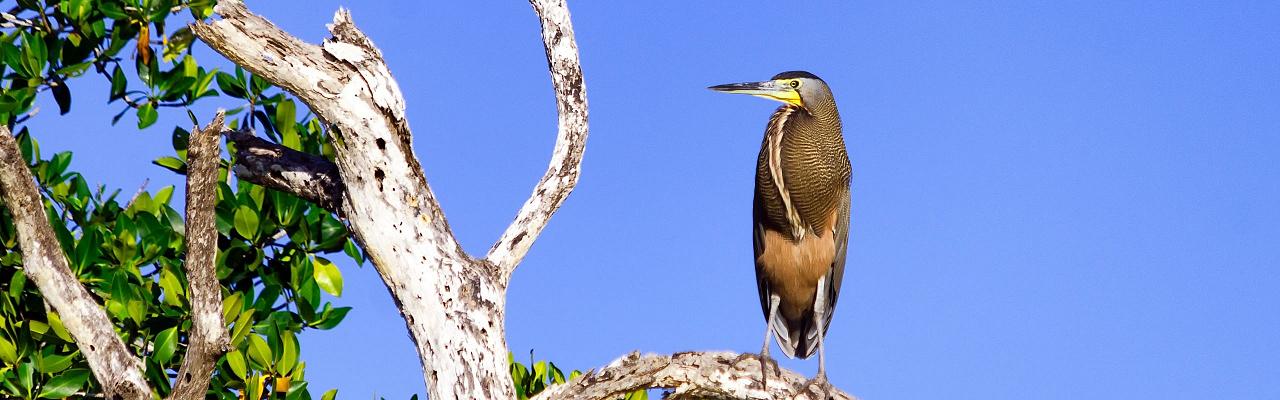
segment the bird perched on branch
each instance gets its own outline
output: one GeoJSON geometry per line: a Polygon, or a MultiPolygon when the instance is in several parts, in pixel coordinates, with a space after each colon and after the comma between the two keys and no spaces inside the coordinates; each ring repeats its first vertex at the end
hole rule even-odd
{"type": "Polygon", "coordinates": [[[823,338],[830,324],[843,276],[849,226],[851,169],[842,135],[842,123],[831,91],[823,80],[808,72],[791,71],[778,74],[768,81],[711,86],[712,91],[751,95],[783,102],[769,119],[757,161],[753,207],[753,237],[756,274],[762,309],[766,320],[766,332],[760,358],[762,371],[768,357],[770,337],[775,338],[786,357],[804,359],[819,353],[819,366],[816,381],[826,384],[823,338]]]}

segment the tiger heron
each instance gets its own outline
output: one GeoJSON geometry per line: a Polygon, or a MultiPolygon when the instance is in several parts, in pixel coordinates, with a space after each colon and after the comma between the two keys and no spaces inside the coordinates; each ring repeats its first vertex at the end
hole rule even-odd
{"type": "Polygon", "coordinates": [[[709,88],[720,92],[751,95],[783,102],[769,119],[757,161],[753,206],[753,243],[758,291],[766,322],[764,344],[760,356],[762,371],[768,356],[771,335],[787,357],[806,359],[818,352],[819,364],[816,381],[826,383],[823,338],[830,324],[840,289],[845,263],[849,225],[851,168],[843,138],[841,120],[831,91],[823,80],[808,72],[790,71],[778,74],[768,81],[719,85],[709,88]]]}

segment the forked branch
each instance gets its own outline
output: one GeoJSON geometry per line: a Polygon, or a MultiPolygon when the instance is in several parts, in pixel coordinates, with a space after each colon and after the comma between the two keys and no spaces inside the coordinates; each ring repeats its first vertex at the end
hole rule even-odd
{"type": "Polygon", "coordinates": [[[23,257],[23,271],[36,285],[44,298],[60,316],[66,328],[87,360],[94,375],[103,389],[106,398],[135,400],[150,399],[151,391],[142,374],[142,362],[131,354],[114,330],[114,324],[73,273],[51,226],[33,177],[12,134],[6,126],[0,123],[0,191],[4,204],[13,216],[23,257]]]}

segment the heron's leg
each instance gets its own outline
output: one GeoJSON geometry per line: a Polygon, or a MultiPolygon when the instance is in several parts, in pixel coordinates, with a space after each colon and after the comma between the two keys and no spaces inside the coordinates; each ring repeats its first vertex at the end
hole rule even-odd
{"type": "Polygon", "coordinates": [[[733,362],[735,365],[740,362],[752,358],[756,358],[759,362],[762,375],[762,386],[767,389],[767,378],[768,366],[771,364],[776,372],[781,375],[781,371],[776,361],[769,356],[769,352],[770,342],[773,334],[772,321],[776,315],[780,302],[780,297],[776,294],[770,296],[770,304],[769,313],[766,317],[766,329],[764,337],[764,343],[761,350],[758,354],[745,353],[738,356],[733,362]]]}
{"type": "Polygon", "coordinates": [[[770,301],[769,314],[766,318],[766,327],[762,349],[760,353],[761,357],[768,357],[771,339],[773,331],[772,324],[773,319],[776,315],[780,300],[779,296],[773,293],[770,297],[770,301]]]}
{"type": "Polygon", "coordinates": [[[808,387],[810,383],[816,383],[823,389],[823,398],[829,397],[829,384],[825,370],[824,331],[825,317],[829,311],[827,308],[827,278],[824,276],[819,279],[815,296],[814,311],[814,321],[815,327],[818,331],[817,338],[819,361],[817,376],[808,382],[804,385],[808,387]]]}
{"type": "Polygon", "coordinates": [[[771,294],[769,302],[769,314],[766,319],[766,327],[762,349],[760,353],[760,367],[762,371],[762,387],[767,389],[767,381],[768,377],[767,372],[769,363],[772,363],[775,370],[779,370],[777,363],[768,356],[773,333],[772,321],[776,318],[780,301],[780,297],[776,294],[771,294]]]}
{"type": "Polygon", "coordinates": [[[814,319],[815,327],[818,331],[817,338],[819,354],[819,363],[817,377],[825,381],[826,375],[825,371],[824,338],[825,316],[827,315],[826,276],[819,279],[815,296],[815,306],[814,304],[815,315],[814,319]]]}

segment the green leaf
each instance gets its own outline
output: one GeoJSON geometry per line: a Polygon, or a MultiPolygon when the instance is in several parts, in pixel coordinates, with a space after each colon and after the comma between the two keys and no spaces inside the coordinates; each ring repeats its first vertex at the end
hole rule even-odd
{"type": "Polygon", "coordinates": [[[36,34],[29,34],[24,30],[21,35],[23,47],[22,50],[23,54],[22,69],[27,73],[26,77],[31,78],[41,76],[48,58],[47,48],[42,38],[36,34]]]}
{"type": "Polygon", "coordinates": [[[112,72],[111,81],[111,91],[109,100],[113,101],[117,99],[121,98],[125,95],[125,91],[127,87],[127,79],[123,72],[121,67],[117,65],[112,72]]]}
{"type": "Polygon", "coordinates": [[[552,383],[557,384],[561,384],[565,382],[565,377],[561,369],[560,369],[553,363],[549,363],[549,370],[550,376],[552,383]]]}
{"type": "Polygon", "coordinates": [[[160,189],[154,196],[154,200],[155,204],[160,205],[167,205],[171,199],[175,188],[173,185],[169,185],[160,189]]]}
{"type": "Polygon", "coordinates": [[[27,164],[31,164],[40,159],[40,151],[38,141],[31,136],[28,130],[25,127],[19,134],[18,139],[20,150],[27,164]]]}
{"type": "Polygon", "coordinates": [[[52,329],[56,336],[69,343],[74,343],[73,339],[70,335],[60,317],[56,312],[51,312],[47,314],[50,329],[52,329]]]}
{"type": "Polygon", "coordinates": [[[322,257],[318,256],[314,258],[313,269],[316,282],[320,288],[334,296],[340,297],[343,289],[343,280],[339,269],[330,261],[322,257]]]}
{"type": "Polygon", "coordinates": [[[295,103],[291,100],[285,100],[276,105],[276,114],[275,119],[276,129],[280,134],[282,145],[295,150],[302,150],[301,145],[301,139],[296,129],[296,114],[295,103]]]}
{"type": "Polygon", "coordinates": [[[21,298],[23,290],[24,290],[27,278],[25,273],[15,273],[11,279],[9,286],[9,296],[16,300],[21,298]]]}
{"type": "Polygon", "coordinates": [[[264,376],[259,373],[255,372],[245,380],[246,388],[244,398],[244,400],[260,400],[264,392],[264,376]]]}
{"type": "Polygon", "coordinates": [[[240,292],[236,292],[228,296],[224,297],[223,302],[222,320],[226,323],[230,323],[232,318],[239,314],[243,310],[244,300],[244,295],[240,292]]]}
{"type": "Polygon", "coordinates": [[[33,377],[34,369],[31,362],[27,362],[19,365],[17,371],[19,386],[29,392],[33,387],[33,377]]]}
{"type": "Polygon", "coordinates": [[[274,190],[269,192],[275,212],[276,222],[283,226],[288,226],[293,224],[298,216],[305,210],[306,204],[298,198],[283,192],[274,190]]]}
{"type": "Polygon", "coordinates": [[[160,279],[159,283],[164,293],[164,303],[174,306],[180,307],[182,304],[182,299],[185,295],[185,288],[181,283],[177,276],[172,272],[170,268],[163,268],[160,275],[160,279]]]}
{"type": "Polygon", "coordinates": [[[345,254],[354,260],[357,264],[357,266],[362,266],[364,260],[363,256],[360,251],[354,240],[349,238],[344,246],[343,250],[345,254]]]}
{"type": "Polygon", "coordinates": [[[256,334],[248,334],[249,350],[249,357],[264,369],[271,370],[273,357],[272,353],[268,344],[262,337],[256,334]]]}
{"type": "Polygon", "coordinates": [[[293,332],[286,330],[278,333],[281,341],[281,356],[277,365],[279,373],[283,375],[289,374],[297,363],[300,349],[299,344],[293,332]]]}
{"type": "Polygon", "coordinates": [[[85,369],[73,369],[65,372],[51,379],[45,383],[38,397],[42,398],[57,399],[66,398],[79,391],[88,380],[90,376],[90,372],[85,369]]]}
{"type": "Polygon", "coordinates": [[[248,366],[244,356],[242,352],[238,350],[228,352],[226,358],[228,363],[233,372],[240,380],[244,380],[246,377],[248,366]]]}
{"type": "Polygon", "coordinates": [[[317,328],[323,330],[327,330],[337,326],[345,317],[351,309],[351,307],[338,307],[324,312],[320,321],[314,325],[317,328]]]}
{"type": "MultiPolygon", "coordinates": [[[[56,71],[56,73],[70,77],[77,77],[82,75],[89,67],[93,66],[93,62],[82,62],[62,67],[56,71]]],[[[68,36],[69,38],[73,37],[74,33],[68,36]]]]}
{"type": "Polygon", "coordinates": [[[225,72],[217,72],[215,78],[218,85],[224,94],[237,98],[243,99],[246,95],[244,82],[232,75],[225,72]]]}
{"type": "Polygon", "coordinates": [[[51,85],[50,89],[59,108],[60,115],[65,115],[70,111],[71,101],[71,94],[65,81],[58,81],[51,85]]]}
{"type": "Polygon", "coordinates": [[[648,398],[647,394],[647,390],[638,390],[629,393],[625,396],[625,400],[647,400],[648,398]]]}
{"type": "Polygon", "coordinates": [[[153,360],[162,365],[168,362],[172,357],[176,351],[177,347],[177,327],[171,327],[158,334],[154,342],[155,347],[152,356],[153,360]]]}
{"type": "Polygon", "coordinates": [[[128,18],[128,16],[122,8],[120,3],[107,1],[108,2],[102,2],[99,6],[99,10],[107,17],[114,20],[123,20],[128,18]]]}
{"type": "Polygon", "coordinates": [[[175,127],[175,128],[171,136],[171,140],[172,146],[180,155],[185,153],[189,146],[190,133],[186,130],[180,127],[175,127]]]}
{"type": "Polygon", "coordinates": [[[253,240],[257,239],[259,224],[259,220],[257,212],[245,205],[241,205],[236,209],[234,220],[234,229],[243,237],[253,240]]]}
{"type": "Polygon", "coordinates": [[[60,6],[65,14],[74,21],[83,21],[89,14],[92,10],[92,5],[90,0],[63,0],[60,6]]]}
{"type": "Polygon", "coordinates": [[[163,156],[165,157],[160,157],[152,161],[152,163],[180,174],[186,174],[186,164],[183,160],[170,156],[163,156]]]}
{"type": "Polygon", "coordinates": [[[252,318],[255,311],[253,308],[242,312],[236,322],[232,334],[230,343],[233,345],[238,345],[243,338],[250,332],[252,318]]]}
{"type": "Polygon", "coordinates": [[[337,389],[330,389],[323,394],[321,400],[335,400],[337,392],[337,389]]]}
{"type": "Polygon", "coordinates": [[[158,117],[158,114],[154,107],[153,103],[147,102],[137,109],[138,125],[137,123],[138,129],[144,129],[155,123],[158,117]]]}
{"type": "Polygon", "coordinates": [[[12,365],[17,363],[18,358],[15,345],[11,342],[2,336],[0,336],[0,359],[7,365],[12,365]]]}
{"type": "Polygon", "coordinates": [[[69,353],[71,354],[59,355],[48,355],[37,358],[36,369],[40,372],[47,374],[52,374],[60,372],[68,368],[72,363],[73,358],[78,354],[76,353],[69,353]]]}
{"type": "Polygon", "coordinates": [[[167,62],[171,62],[188,49],[190,45],[195,37],[191,31],[187,26],[183,27],[172,33],[165,44],[163,51],[163,60],[167,62]]]}
{"type": "Polygon", "coordinates": [[[62,174],[70,164],[72,157],[72,152],[62,152],[56,153],[49,163],[48,172],[50,178],[62,176],[62,174]]]}

